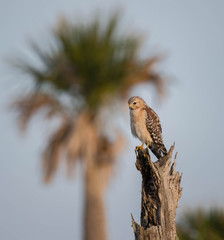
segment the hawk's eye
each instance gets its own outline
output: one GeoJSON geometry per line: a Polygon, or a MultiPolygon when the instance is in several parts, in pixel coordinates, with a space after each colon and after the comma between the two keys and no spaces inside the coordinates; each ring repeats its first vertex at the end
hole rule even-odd
{"type": "Polygon", "coordinates": [[[135,102],[132,104],[136,105],[136,102],[135,102]]]}

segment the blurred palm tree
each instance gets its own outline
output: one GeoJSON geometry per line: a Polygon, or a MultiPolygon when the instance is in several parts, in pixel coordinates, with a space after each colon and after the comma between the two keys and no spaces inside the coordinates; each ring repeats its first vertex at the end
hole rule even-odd
{"type": "Polygon", "coordinates": [[[107,240],[104,207],[104,193],[112,174],[115,161],[123,142],[122,136],[118,134],[116,140],[112,141],[106,128],[114,129],[113,125],[108,123],[113,116],[113,109],[115,105],[118,109],[121,101],[125,100],[132,86],[141,83],[153,83],[157,88],[157,93],[162,95],[165,88],[165,82],[161,75],[156,72],[154,66],[161,59],[157,56],[146,59],[140,58],[140,48],[142,44],[141,38],[136,35],[127,36],[119,31],[118,24],[119,16],[115,13],[107,23],[100,22],[98,18],[87,24],[73,24],[63,19],[59,22],[58,26],[53,32],[55,44],[46,51],[40,49],[36,44],[32,44],[35,54],[39,57],[41,66],[35,67],[31,63],[20,60],[16,62],[18,67],[30,75],[34,83],[32,91],[25,96],[21,96],[14,102],[13,106],[18,113],[20,126],[23,131],[33,116],[42,110],[48,120],[56,116],[61,119],[60,126],[55,131],[46,146],[43,156],[43,169],[45,182],[49,182],[53,178],[61,160],[66,161],[69,173],[75,167],[78,160],[84,164],[85,184],[85,206],[84,239],[89,240],[107,240]],[[109,115],[101,114],[107,109],[109,115]]]}
{"type": "Polygon", "coordinates": [[[177,227],[178,236],[180,240],[223,240],[224,238],[224,209],[213,208],[207,211],[202,209],[199,209],[195,211],[190,211],[186,212],[177,227]]]}

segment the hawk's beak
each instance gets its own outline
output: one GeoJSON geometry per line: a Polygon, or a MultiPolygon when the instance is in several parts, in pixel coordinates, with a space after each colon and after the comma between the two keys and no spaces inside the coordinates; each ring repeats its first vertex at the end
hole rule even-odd
{"type": "Polygon", "coordinates": [[[131,104],[129,104],[129,109],[133,109],[133,105],[131,104]]]}

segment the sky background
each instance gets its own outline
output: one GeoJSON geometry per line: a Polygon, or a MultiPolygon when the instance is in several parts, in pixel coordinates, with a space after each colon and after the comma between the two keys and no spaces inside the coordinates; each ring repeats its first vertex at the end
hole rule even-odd
{"type": "MultiPolygon", "coordinates": [[[[165,1],[99,0],[95,1],[85,0],[81,1],[63,0],[0,0],[0,76],[1,80],[0,95],[0,148],[1,152],[0,167],[0,239],[5,240],[42,240],[81,239],[82,233],[82,223],[83,189],[82,177],[78,170],[74,179],[67,180],[63,171],[59,172],[53,183],[47,186],[43,184],[41,172],[40,155],[47,137],[47,127],[40,117],[36,117],[29,127],[27,134],[21,135],[17,129],[15,115],[6,110],[9,103],[21,90],[27,83],[16,73],[11,71],[6,62],[7,58],[23,53],[30,54],[27,44],[29,39],[33,39],[42,45],[47,44],[48,32],[55,24],[59,16],[63,15],[83,21],[90,18],[96,11],[102,11],[106,17],[114,9],[119,8],[123,9],[123,24],[128,29],[142,32],[150,38],[145,49],[158,50],[168,56],[161,69],[165,72],[174,77],[167,97],[160,105],[154,96],[153,89],[140,87],[133,90],[132,94],[142,96],[159,115],[162,123],[165,146],[169,147],[175,140],[175,150],[178,151],[177,170],[183,173],[182,185],[183,193],[177,212],[178,216],[189,207],[203,206],[207,208],[214,205],[223,207],[224,197],[224,174],[223,147],[224,97],[223,93],[224,85],[224,0],[209,1],[205,0],[193,0],[183,1],[175,0],[165,1]]],[[[125,133],[127,133],[128,141],[125,153],[120,159],[114,179],[111,183],[107,196],[107,212],[110,240],[133,239],[134,235],[131,226],[131,213],[139,221],[140,207],[141,177],[135,166],[134,146],[139,145],[139,141],[131,136],[129,125],[128,107],[124,109],[125,115],[122,119],[125,133]]]]}

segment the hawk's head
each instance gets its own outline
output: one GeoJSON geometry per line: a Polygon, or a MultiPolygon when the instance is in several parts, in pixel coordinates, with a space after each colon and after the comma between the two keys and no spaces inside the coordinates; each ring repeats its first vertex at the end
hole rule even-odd
{"type": "Polygon", "coordinates": [[[131,97],[128,101],[130,111],[131,110],[133,110],[141,108],[145,106],[146,105],[145,101],[141,98],[137,96],[133,96],[135,97],[131,97]]]}

